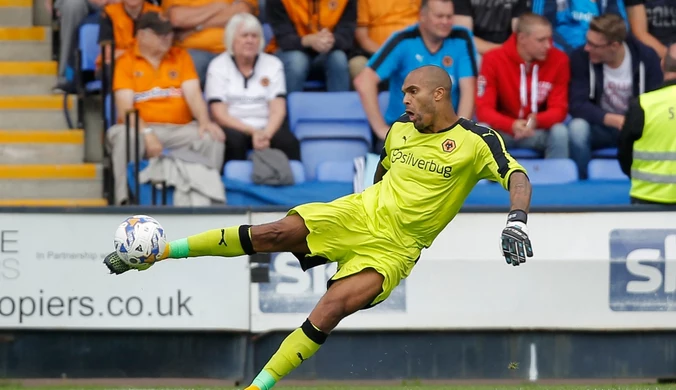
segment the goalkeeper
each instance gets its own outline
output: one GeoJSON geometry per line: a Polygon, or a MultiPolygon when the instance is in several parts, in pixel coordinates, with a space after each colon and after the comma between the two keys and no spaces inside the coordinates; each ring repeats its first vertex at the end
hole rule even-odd
{"type": "MultiPolygon", "coordinates": [[[[170,242],[160,259],[212,256],[234,257],[262,252],[292,252],[299,260],[303,270],[329,262],[337,262],[337,272],[328,282],[327,291],[301,326],[289,335],[247,389],[252,390],[268,390],[317,351],[341,320],[359,310],[372,307],[385,300],[400,282],[409,275],[420,255],[457,214],[467,196],[480,179],[490,179],[498,182],[509,191],[511,207],[501,238],[502,252],[507,263],[517,267],[533,255],[526,225],[531,196],[531,187],[525,171],[507,152],[501,138],[497,132],[460,117],[454,112],[451,97],[451,79],[444,69],[434,66],[424,66],[410,72],[402,88],[406,113],[390,128],[372,186],[361,193],[348,195],[328,203],[311,203],[295,207],[281,220],[266,224],[251,226],[244,225],[212,230],[170,242]]],[[[113,252],[104,261],[111,271],[118,274],[131,269],[113,252]]]]}

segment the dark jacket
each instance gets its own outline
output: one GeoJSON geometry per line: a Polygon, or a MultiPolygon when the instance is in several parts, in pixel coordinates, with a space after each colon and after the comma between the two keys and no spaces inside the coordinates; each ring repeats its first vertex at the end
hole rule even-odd
{"type": "MultiPolygon", "coordinates": [[[[585,119],[591,124],[602,125],[606,113],[600,105],[603,89],[603,64],[591,64],[588,53],[581,47],[572,52],[570,58],[571,73],[569,95],[569,112],[572,117],[585,119]]],[[[633,86],[633,97],[636,97],[642,93],[651,91],[660,87],[663,81],[663,74],[661,68],[660,59],[654,50],[630,35],[625,40],[630,51],[632,58],[633,86]]]]}

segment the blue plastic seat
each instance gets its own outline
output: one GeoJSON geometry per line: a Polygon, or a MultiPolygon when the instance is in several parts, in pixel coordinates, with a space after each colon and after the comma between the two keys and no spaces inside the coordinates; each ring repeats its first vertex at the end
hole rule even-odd
{"type": "Polygon", "coordinates": [[[270,24],[266,23],[261,27],[263,27],[264,39],[266,45],[271,41],[274,36],[274,33],[270,24]]]}
{"type": "Polygon", "coordinates": [[[613,159],[592,159],[588,166],[588,176],[589,180],[600,181],[608,181],[629,180],[629,178],[623,173],[617,160],[613,159]]]}
{"type": "Polygon", "coordinates": [[[300,142],[302,159],[305,169],[307,180],[314,180],[317,165],[325,161],[350,160],[356,157],[366,155],[370,149],[372,140],[371,130],[362,107],[360,99],[356,92],[296,92],[289,95],[288,106],[290,128],[300,142]]]}
{"type": "MultiPolygon", "coordinates": [[[[224,166],[224,171],[223,175],[224,179],[234,180],[238,180],[246,183],[253,184],[252,178],[253,168],[253,162],[248,160],[230,160],[224,166]]],[[[303,164],[299,161],[291,160],[290,165],[294,178],[294,184],[299,184],[305,182],[305,174],[303,164]]]]}
{"type": "Polygon", "coordinates": [[[598,158],[615,159],[617,158],[617,154],[618,152],[617,148],[606,148],[602,149],[596,150],[592,152],[592,158],[598,158]]]}
{"type": "Polygon", "coordinates": [[[532,184],[559,184],[574,183],[578,181],[578,172],[576,164],[570,159],[526,159],[519,162],[527,171],[532,184]]]}
{"type": "MultiPolygon", "coordinates": [[[[127,166],[127,183],[132,194],[137,200],[138,205],[162,205],[163,200],[163,196],[161,188],[156,187],[155,198],[153,203],[152,190],[152,183],[142,183],[139,187],[140,195],[136,194],[135,178],[134,173],[135,166],[134,162],[129,162],[127,166]]],[[[173,205],[173,199],[175,188],[171,186],[166,186],[166,205],[173,205]]],[[[144,159],[139,161],[139,172],[143,171],[148,166],[149,162],[148,160],[144,159]]]]}
{"type": "Polygon", "coordinates": [[[544,156],[542,154],[532,149],[515,148],[513,149],[508,149],[509,154],[513,157],[517,159],[540,159],[544,156]]]}
{"type": "Polygon", "coordinates": [[[353,160],[338,160],[336,161],[326,161],[319,164],[316,171],[316,180],[322,182],[353,182],[355,171],[353,160]]]}
{"type": "Polygon", "coordinates": [[[379,93],[378,98],[379,107],[382,115],[384,116],[388,106],[390,97],[390,92],[388,91],[384,91],[379,93]]]}
{"type": "MultiPolygon", "coordinates": [[[[80,71],[85,71],[94,72],[96,68],[96,60],[100,52],[100,47],[98,43],[99,29],[99,24],[97,23],[86,22],[79,27],[78,34],[78,48],[80,52],[80,57],[81,61],[80,66],[80,71]]],[[[84,85],[86,92],[92,92],[99,91],[101,88],[101,82],[97,80],[88,82],[84,85]]]]}

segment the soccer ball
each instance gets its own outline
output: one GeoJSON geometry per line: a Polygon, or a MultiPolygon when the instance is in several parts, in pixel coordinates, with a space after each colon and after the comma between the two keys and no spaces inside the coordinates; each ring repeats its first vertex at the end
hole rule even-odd
{"type": "Polygon", "coordinates": [[[145,269],[151,266],[157,256],[161,255],[165,249],[167,241],[164,230],[157,220],[151,217],[144,215],[136,215],[126,219],[120,224],[115,233],[114,244],[115,250],[122,261],[133,268],[141,269],[145,269]]]}

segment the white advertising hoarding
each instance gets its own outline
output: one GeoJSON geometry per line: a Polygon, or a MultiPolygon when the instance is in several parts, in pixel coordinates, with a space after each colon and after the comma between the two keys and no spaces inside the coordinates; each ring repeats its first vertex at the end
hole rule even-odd
{"type": "MultiPolygon", "coordinates": [[[[250,315],[248,289],[250,279],[248,257],[226,258],[207,257],[164,261],[143,272],[131,271],[121,275],[110,275],[102,262],[104,256],[112,250],[115,229],[129,215],[54,213],[56,214],[4,213],[0,215],[0,328],[137,329],[161,330],[174,329],[248,330],[250,315]]],[[[154,215],[164,227],[169,240],[194,234],[209,229],[249,223],[249,215],[154,215]]]]}
{"type": "MultiPolygon", "coordinates": [[[[411,275],[382,306],[356,313],[339,324],[339,329],[603,329],[676,329],[676,212],[628,212],[618,213],[531,213],[528,226],[536,256],[520,267],[508,266],[500,255],[499,239],[507,214],[460,214],[422,255],[411,275]]],[[[251,284],[251,330],[255,332],[295,328],[301,324],[325,290],[325,283],[335,270],[335,265],[320,266],[303,273],[292,254],[276,254],[271,257],[270,283],[251,284]]],[[[269,222],[285,214],[252,214],[252,223],[269,222]]]]}

